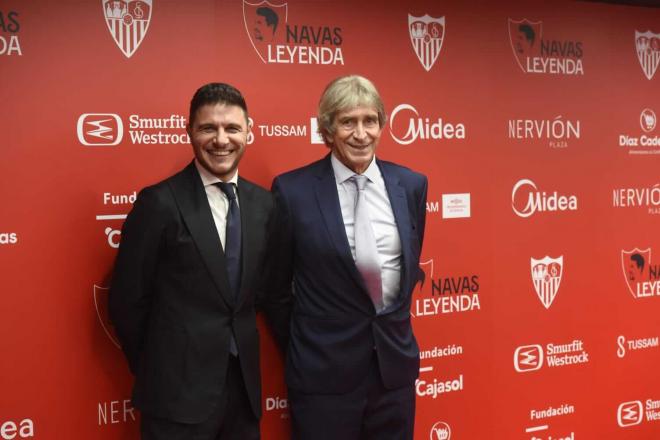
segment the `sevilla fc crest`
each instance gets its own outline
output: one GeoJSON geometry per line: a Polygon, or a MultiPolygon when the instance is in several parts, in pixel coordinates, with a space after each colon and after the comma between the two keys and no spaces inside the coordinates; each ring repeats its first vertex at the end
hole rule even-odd
{"type": "Polygon", "coordinates": [[[526,19],[515,21],[517,20],[508,19],[508,26],[510,41],[514,56],[523,72],[527,73],[527,59],[538,53],[538,48],[540,44],[542,33],[542,22],[533,22],[526,19]]]}
{"type": "Polygon", "coordinates": [[[267,54],[269,45],[276,43],[282,39],[281,35],[284,35],[287,21],[288,9],[287,3],[279,4],[273,4],[266,0],[261,2],[253,3],[243,0],[243,12],[245,28],[249,38],[255,50],[265,64],[268,57],[267,54]]]}
{"type": "Polygon", "coordinates": [[[409,14],[408,18],[409,34],[413,48],[420,62],[428,73],[438,58],[444,40],[445,26],[445,17],[435,18],[428,15],[421,17],[416,17],[409,14]]]}
{"type": "Polygon", "coordinates": [[[635,46],[639,61],[643,71],[647,78],[651,80],[655,73],[660,62],[660,34],[655,34],[650,31],[643,33],[635,30],[635,46]]]}
{"type": "Polygon", "coordinates": [[[109,319],[108,304],[108,296],[109,288],[94,285],[94,301],[97,314],[100,324],[106,334],[113,344],[120,349],[120,345],[114,331],[109,319]]]}
{"type": "Polygon", "coordinates": [[[152,0],[102,0],[102,4],[107,25],[110,32],[117,45],[127,58],[131,57],[139,47],[147,32],[151,17],[152,5],[152,0]]]}
{"type": "Polygon", "coordinates": [[[552,258],[547,256],[540,260],[530,258],[532,279],[537,295],[539,299],[546,309],[549,309],[557,294],[560,284],[563,272],[563,255],[558,258],[552,258]]]}
{"type": "Polygon", "coordinates": [[[651,250],[650,248],[643,250],[636,248],[630,251],[621,250],[622,267],[625,279],[630,292],[634,298],[638,298],[638,284],[649,280],[649,266],[651,262],[651,250]]]}

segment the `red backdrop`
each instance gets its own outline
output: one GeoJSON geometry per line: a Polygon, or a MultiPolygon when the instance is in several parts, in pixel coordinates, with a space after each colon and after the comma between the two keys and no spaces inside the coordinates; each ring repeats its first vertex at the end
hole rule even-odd
{"type": "MultiPolygon", "coordinates": [[[[254,124],[253,139],[240,166],[241,174],[267,187],[276,174],[318,159],[328,151],[312,139],[316,103],[325,84],[341,74],[359,73],[371,78],[380,89],[389,117],[377,155],[427,174],[430,183],[426,237],[422,258],[425,280],[415,293],[412,314],[423,358],[419,381],[415,439],[660,439],[659,335],[660,267],[655,257],[660,250],[660,137],[656,114],[660,111],[660,10],[573,2],[509,1],[496,4],[421,0],[402,2],[296,1],[268,4],[280,18],[274,35],[255,32],[255,6],[240,1],[0,1],[1,142],[0,179],[0,439],[136,439],[137,421],[128,401],[132,379],[107,322],[106,294],[123,216],[130,210],[134,192],[179,170],[193,157],[183,129],[190,97],[200,85],[213,81],[229,82],[244,91],[254,124]]],[[[287,439],[289,426],[281,359],[268,332],[263,330],[264,439],[287,439]]]]}

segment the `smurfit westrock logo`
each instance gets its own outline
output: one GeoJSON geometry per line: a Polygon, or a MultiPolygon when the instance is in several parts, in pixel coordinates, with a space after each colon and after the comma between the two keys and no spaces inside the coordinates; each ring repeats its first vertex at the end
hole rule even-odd
{"type": "Polygon", "coordinates": [[[81,144],[87,146],[116,146],[122,141],[123,135],[123,123],[121,119],[118,115],[109,113],[85,113],[78,118],[77,125],[77,135],[81,144]]]}

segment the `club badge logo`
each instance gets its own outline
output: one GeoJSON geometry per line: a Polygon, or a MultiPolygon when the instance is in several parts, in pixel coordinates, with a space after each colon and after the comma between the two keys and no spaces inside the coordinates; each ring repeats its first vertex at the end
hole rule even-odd
{"type": "Polygon", "coordinates": [[[645,108],[640,115],[640,125],[644,132],[649,133],[653,131],[656,127],[657,119],[654,111],[648,108],[645,108]]]}
{"type": "Polygon", "coordinates": [[[108,298],[109,288],[96,285],[94,285],[93,290],[94,302],[99,322],[105,333],[113,344],[120,349],[120,345],[114,331],[114,328],[110,322],[109,318],[108,303],[108,298]]]}
{"type": "Polygon", "coordinates": [[[424,262],[420,262],[419,265],[420,269],[419,274],[419,281],[417,285],[417,292],[422,293],[424,288],[427,283],[431,283],[433,279],[434,259],[429,260],[424,262]]]}
{"type": "Polygon", "coordinates": [[[526,63],[528,58],[538,54],[538,48],[541,40],[542,32],[542,22],[533,22],[527,19],[519,20],[508,19],[508,28],[510,40],[510,44],[513,51],[514,56],[523,72],[527,73],[526,63]]]}
{"type": "Polygon", "coordinates": [[[440,53],[444,39],[445,29],[445,17],[433,18],[427,14],[422,17],[416,17],[409,14],[408,18],[409,34],[413,48],[421,64],[428,73],[435,63],[440,53]]]}
{"type": "Polygon", "coordinates": [[[656,34],[649,31],[643,33],[636,30],[635,33],[635,46],[638,58],[642,69],[646,77],[650,80],[652,79],[660,62],[660,34],[656,34]]]}
{"type": "Polygon", "coordinates": [[[243,14],[245,27],[246,31],[255,50],[263,62],[266,63],[268,48],[269,45],[280,40],[281,29],[285,29],[288,18],[288,3],[278,4],[273,4],[266,0],[256,3],[251,3],[246,0],[243,0],[243,14]]]}
{"type": "Polygon", "coordinates": [[[531,269],[531,275],[535,290],[539,299],[546,309],[550,308],[557,294],[561,281],[563,273],[563,255],[558,258],[552,258],[547,256],[542,259],[538,260],[530,257],[531,269]]]}
{"type": "Polygon", "coordinates": [[[649,272],[649,267],[651,263],[651,247],[644,250],[636,248],[629,251],[622,250],[621,253],[622,267],[625,279],[630,292],[634,298],[639,298],[639,290],[638,286],[650,279],[649,272]]]}
{"type": "Polygon", "coordinates": [[[152,0],[102,0],[102,4],[107,26],[109,31],[118,47],[127,58],[131,57],[139,47],[147,33],[151,18],[152,6],[152,0]]]}
{"type": "Polygon", "coordinates": [[[447,423],[443,422],[436,422],[432,427],[430,431],[430,440],[451,440],[451,428],[447,423]]]}

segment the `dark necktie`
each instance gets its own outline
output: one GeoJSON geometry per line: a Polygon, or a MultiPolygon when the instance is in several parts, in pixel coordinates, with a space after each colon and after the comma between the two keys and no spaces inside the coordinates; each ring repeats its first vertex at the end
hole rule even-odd
{"type": "Polygon", "coordinates": [[[240,212],[236,197],[234,185],[231,183],[220,182],[218,185],[228,198],[229,204],[226,220],[226,233],[224,250],[229,281],[230,286],[235,299],[237,300],[240,288],[241,270],[241,227],[240,212]]]}

